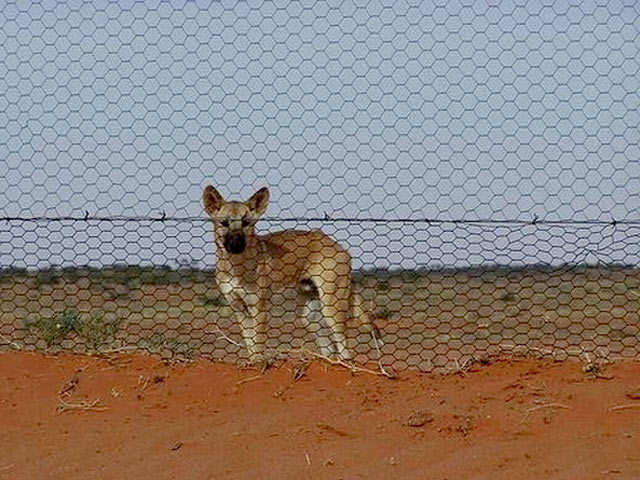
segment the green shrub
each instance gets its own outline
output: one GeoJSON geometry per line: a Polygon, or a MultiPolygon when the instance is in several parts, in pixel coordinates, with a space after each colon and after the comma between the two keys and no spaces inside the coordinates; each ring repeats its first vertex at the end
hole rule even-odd
{"type": "Polygon", "coordinates": [[[57,346],[64,340],[74,335],[78,336],[78,340],[84,339],[88,347],[93,350],[97,350],[101,347],[113,341],[121,323],[119,318],[108,318],[101,312],[94,312],[90,314],[82,314],[72,309],[67,309],[48,317],[40,316],[26,321],[25,327],[28,332],[44,341],[47,347],[57,346]]]}

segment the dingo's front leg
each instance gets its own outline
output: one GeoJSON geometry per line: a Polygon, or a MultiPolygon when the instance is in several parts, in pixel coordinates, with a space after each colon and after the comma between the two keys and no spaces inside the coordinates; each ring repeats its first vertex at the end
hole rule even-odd
{"type": "Polygon", "coordinates": [[[249,354],[249,361],[252,363],[261,363],[268,365],[271,360],[270,356],[266,354],[266,335],[268,316],[264,305],[264,301],[251,295],[246,301],[246,312],[240,323],[244,340],[249,354]]]}
{"type": "Polygon", "coordinates": [[[248,361],[252,364],[263,362],[262,354],[264,347],[264,342],[262,332],[254,314],[241,297],[237,295],[231,295],[228,302],[233,312],[233,318],[240,327],[244,344],[248,354],[248,361]]]}

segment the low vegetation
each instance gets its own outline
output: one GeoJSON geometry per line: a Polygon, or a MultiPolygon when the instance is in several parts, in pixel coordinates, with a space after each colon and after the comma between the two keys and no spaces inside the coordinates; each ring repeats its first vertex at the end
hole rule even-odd
{"type": "Polygon", "coordinates": [[[43,341],[47,348],[58,346],[66,339],[83,340],[89,349],[96,351],[102,347],[112,343],[121,323],[120,319],[105,315],[103,312],[93,312],[89,314],[80,313],[72,309],[67,309],[49,316],[37,316],[26,319],[25,328],[30,334],[43,341]]]}

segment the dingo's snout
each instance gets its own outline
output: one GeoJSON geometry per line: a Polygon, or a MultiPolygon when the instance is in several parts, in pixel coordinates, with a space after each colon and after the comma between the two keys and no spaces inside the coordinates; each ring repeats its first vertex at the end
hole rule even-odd
{"type": "Polygon", "coordinates": [[[244,252],[246,245],[246,241],[244,233],[240,232],[230,232],[225,235],[223,244],[225,249],[228,253],[235,254],[240,254],[244,252]]]}

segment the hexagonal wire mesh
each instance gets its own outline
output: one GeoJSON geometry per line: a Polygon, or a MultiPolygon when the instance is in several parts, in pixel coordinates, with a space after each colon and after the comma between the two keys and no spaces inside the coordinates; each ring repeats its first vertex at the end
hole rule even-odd
{"type": "Polygon", "coordinates": [[[481,356],[508,351],[547,353],[562,358],[590,355],[638,357],[640,333],[640,222],[636,220],[640,206],[640,14],[636,2],[532,2],[314,1],[291,2],[107,2],[5,1],[0,8],[0,159],[0,348],[100,351],[130,347],[181,357],[205,356],[231,362],[261,352],[308,350],[426,370],[456,367],[481,356]],[[272,200],[257,232],[320,228],[343,247],[315,234],[273,235],[259,242],[252,234],[255,210],[234,204],[215,210],[219,250],[201,203],[203,186],[212,182],[227,199],[247,200],[259,186],[269,185],[272,200]]]}

